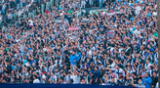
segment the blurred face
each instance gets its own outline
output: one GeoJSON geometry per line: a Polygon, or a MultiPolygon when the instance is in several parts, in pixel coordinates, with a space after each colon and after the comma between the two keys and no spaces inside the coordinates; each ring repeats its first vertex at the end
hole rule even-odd
{"type": "Polygon", "coordinates": [[[153,74],[154,77],[157,77],[157,75],[155,71],[153,74]]]}
{"type": "Polygon", "coordinates": [[[147,72],[144,76],[144,77],[148,77],[148,73],[147,72]]]}
{"type": "Polygon", "coordinates": [[[144,50],[144,46],[141,46],[141,50],[144,50]]]}

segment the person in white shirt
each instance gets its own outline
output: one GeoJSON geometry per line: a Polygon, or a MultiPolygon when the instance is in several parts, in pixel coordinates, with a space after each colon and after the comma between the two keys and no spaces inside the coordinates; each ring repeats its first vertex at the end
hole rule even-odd
{"type": "Polygon", "coordinates": [[[33,83],[40,83],[40,80],[38,79],[34,79],[33,83]]]}
{"type": "Polygon", "coordinates": [[[87,1],[83,0],[81,2],[81,8],[85,8],[86,4],[86,2],[87,1]]]}
{"type": "Polygon", "coordinates": [[[77,84],[80,83],[80,76],[78,76],[77,72],[73,72],[71,76],[70,77],[72,80],[73,78],[73,84],[77,84]]]}

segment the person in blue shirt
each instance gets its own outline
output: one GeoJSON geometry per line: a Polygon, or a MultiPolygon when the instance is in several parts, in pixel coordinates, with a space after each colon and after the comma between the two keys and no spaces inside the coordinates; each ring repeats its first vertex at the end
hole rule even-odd
{"type": "Polygon", "coordinates": [[[99,7],[101,8],[103,5],[104,1],[102,0],[98,0],[99,2],[99,7]]]}
{"type": "Polygon", "coordinates": [[[144,77],[142,80],[142,81],[145,86],[145,88],[151,88],[152,84],[152,79],[147,72],[143,77],[144,77]]]}
{"type": "Polygon", "coordinates": [[[76,57],[75,52],[72,52],[72,55],[70,57],[70,61],[71,65],[76,65],[76,57]]]}
{"type": "Polygon", "coordinates": [[[70,62],[72,66],[76,66],[78,62],[82,56],[81,52],[78,53],[72,52],[72,55],[70,57],[70,62]]]}

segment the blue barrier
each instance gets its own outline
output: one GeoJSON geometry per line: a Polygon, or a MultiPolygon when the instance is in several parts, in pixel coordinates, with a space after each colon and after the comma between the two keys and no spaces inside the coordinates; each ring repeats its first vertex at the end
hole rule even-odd
{"type": "Polygon", "coordinates": [[[0,84],[0,88],[133,88],[135,87],[127,86],[116,86],[102,85],[92,85],[82,84],[84,85],[80,84],[0,84]]]}

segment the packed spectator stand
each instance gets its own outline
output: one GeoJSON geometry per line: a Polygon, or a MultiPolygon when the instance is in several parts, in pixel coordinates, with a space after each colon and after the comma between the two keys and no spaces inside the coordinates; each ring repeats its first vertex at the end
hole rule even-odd
{"type": "Polygon", "coordinates": [[[0,83],[44,83],[67,84],[90,84],[113,85],[118,85],[133,86],[147,88],[158,88],[158,39],[157,16],[157,0],[7,0],[1,0],[1,21],[0,25],[1,30],[0,35],[0,83]],[[8,15],[12,12],[11,19],[8,15]],[[12,6],[11,2],[17,3],[12,6]],[[6,3],[7,7],[2,3],[6,3]]]}

